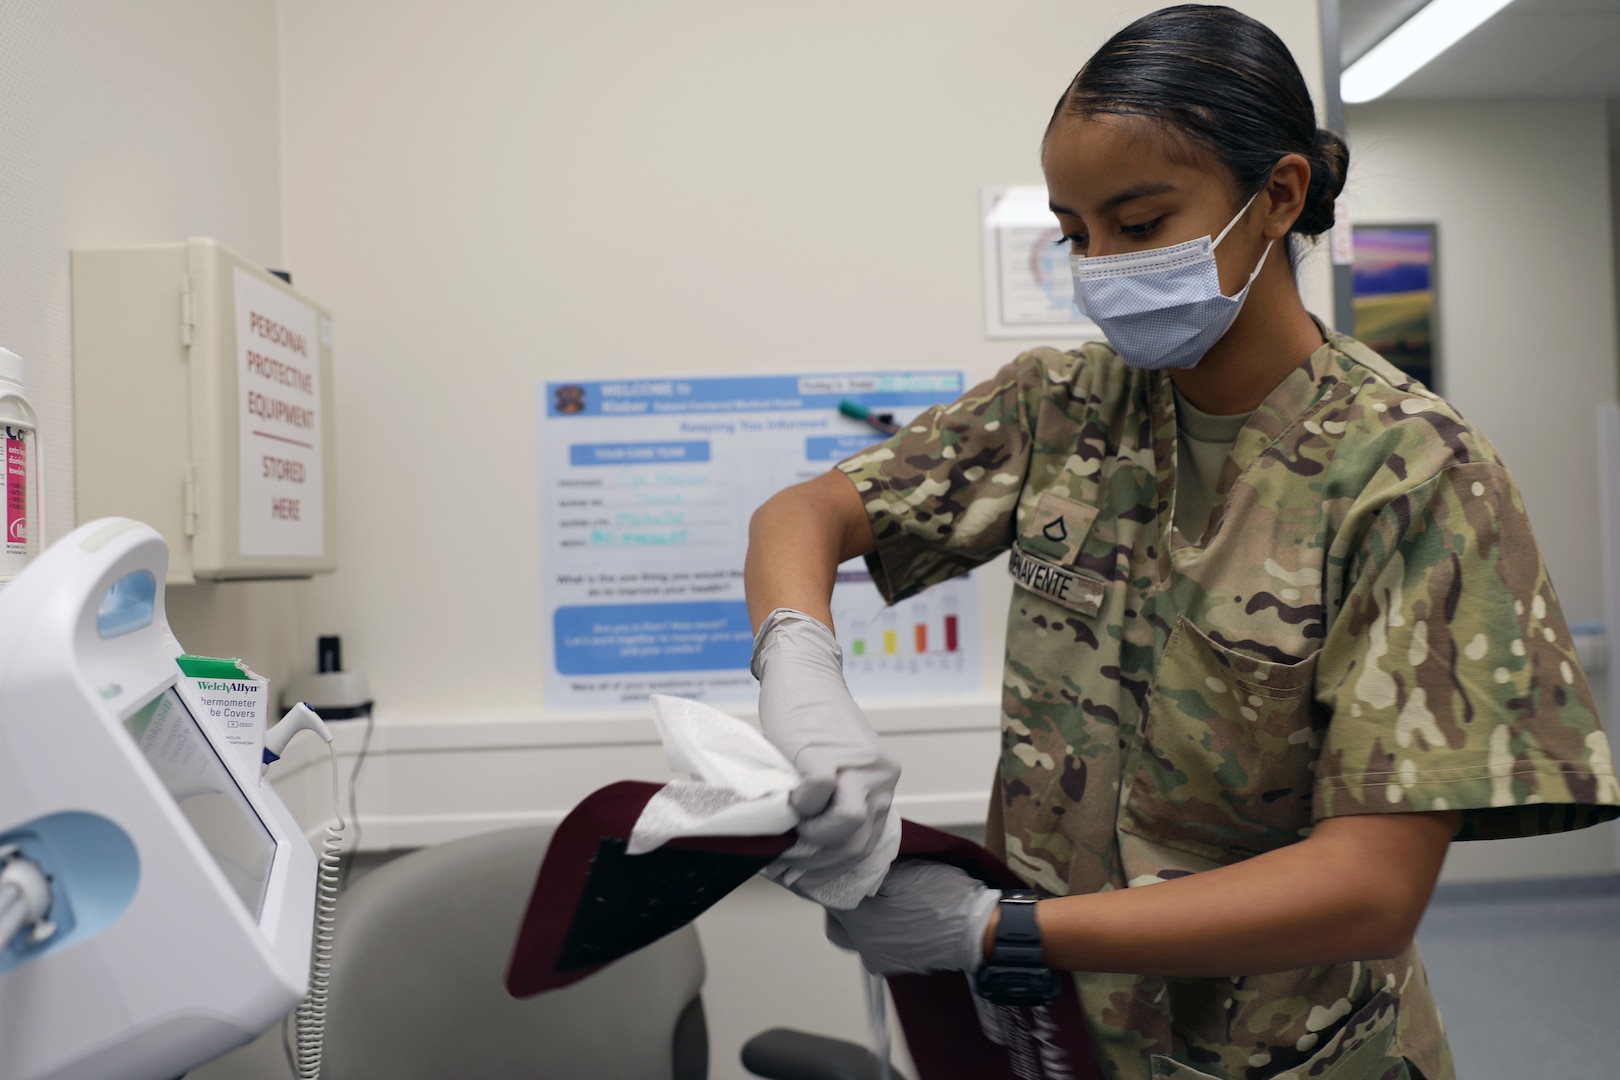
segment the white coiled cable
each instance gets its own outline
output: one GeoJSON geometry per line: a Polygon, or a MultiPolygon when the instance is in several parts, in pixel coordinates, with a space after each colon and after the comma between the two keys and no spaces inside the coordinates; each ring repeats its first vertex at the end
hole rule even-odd
{"type": "Polygon", "coordinates": [[[868,1010],[868,1020],[875,1047],[874,1053],[877,1061],[880,1080],[891,1080],[891,1037],[886,1010],[885,988],[886,984],[884,976],[867,971],[862,967],[863,982],[868,1010]]]}
{"type": "Polygon", "coordinates": [[[338,783],[338,767],[335,749],[328,743],[332,766],[333,801],[336,824],[328,826],[319,859],[312,960],[308,995],[296,1010],[296,1073],[299,1080],[317,1080],[321,1069],[332,957],[334,948],[336,912],[340,878],[343,840],[347,824],[342,814],[338,783]]]}

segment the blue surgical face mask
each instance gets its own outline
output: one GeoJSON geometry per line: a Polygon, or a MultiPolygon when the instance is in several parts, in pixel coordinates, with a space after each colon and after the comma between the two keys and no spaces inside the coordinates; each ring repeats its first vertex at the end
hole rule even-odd
{"type": "Polygon", "coordinates": [[[1256,193],[1217,238],[1206,237],[1169,247],[1094,258],[1070,255],[1076,307],[1099,326],[1126,365],[1151,370],[1194,367],[1233,324],[1272,247],[1271,242],[1240,292],[1229,298],[1222,293],[1214,250],[1253,204],[1256,193]]]}

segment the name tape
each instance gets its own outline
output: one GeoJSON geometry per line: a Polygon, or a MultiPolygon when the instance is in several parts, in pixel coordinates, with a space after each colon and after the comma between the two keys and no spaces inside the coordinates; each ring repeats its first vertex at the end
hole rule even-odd
{"type": "Polygon", "coordinates": [[[1103,598],[1104,586],[1100,580],[1031,555],[1015,546],[1010,553],[1009,573],[1018,586],[1042,596],[1060,605],[1088,616],[1096,616],[1103,598]]]}

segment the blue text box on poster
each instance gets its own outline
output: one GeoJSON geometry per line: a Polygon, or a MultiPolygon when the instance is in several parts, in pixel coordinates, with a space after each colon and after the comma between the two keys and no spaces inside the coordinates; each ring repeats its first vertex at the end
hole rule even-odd
{"type": "Polygon", "coordinates": [[[673,442],[612,443],[598,444],[583,443],[570,446],[570,464],[574,466],[643,464],[672,464],[676,463],[701,464],[710,462],[710,443],[706,441],[679,441],[673,442]]]}
{"type": "Polygon", "coordinates": [[[582,676],[679,671],[748,669],[753,637],[745,601],[718,601],[714,602],[628,604],[558,607],[554,613],[555,662],[560,675],[582,676]]]}

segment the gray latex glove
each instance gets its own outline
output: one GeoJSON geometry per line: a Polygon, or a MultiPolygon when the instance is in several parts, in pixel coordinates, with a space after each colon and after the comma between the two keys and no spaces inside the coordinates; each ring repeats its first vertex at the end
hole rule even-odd
{"type": "Polygon", "coordinates": [[[826,936],[836,946],[859,953],[865,968],[882,975],[948,970],[976,971],[982,962],[984,934],[1001,895],[955,866],[923,860],[900,860],[895,863],[875,896],[867,898],[851,911],[827,911],[826,936]]]}
{"type": "Polygon", "coordinates": [[[787,886],[813,887],[840,876],[874,851],[882,839],[900,769],[887,752],[852,697],[842,674],[842,651],[831,632],[818,620],[791,609],[777,609],[767,618],[756,638],[751,669],[760,682],[759,715],[763,733],[801,773],[802,781],[789,797],[790,805],[803,819],[797,829],[800,838],[822,849],[795,861],[779,878],[787,886]]]}

